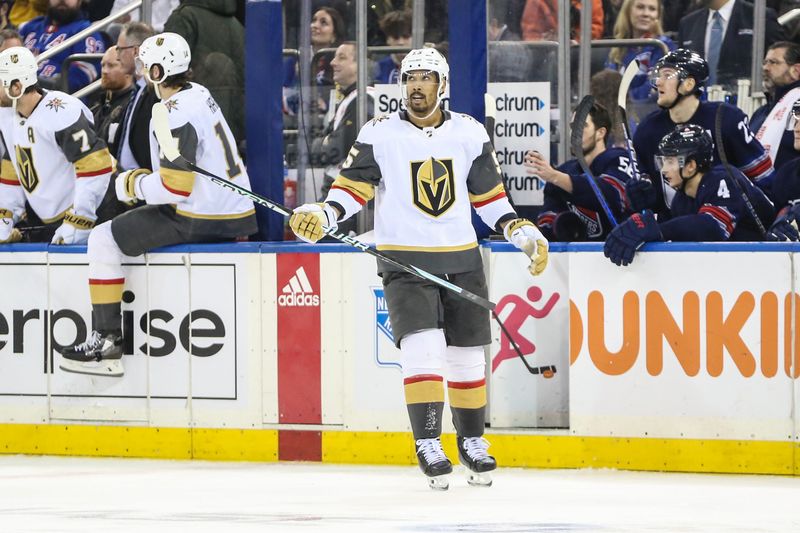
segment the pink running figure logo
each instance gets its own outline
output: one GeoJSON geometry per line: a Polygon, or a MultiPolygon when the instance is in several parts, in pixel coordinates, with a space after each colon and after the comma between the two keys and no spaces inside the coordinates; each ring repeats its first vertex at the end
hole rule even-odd
{"type": "MultiPolygon", "coordinates": [[[[497,303],[497,311],[498,317],[506,306],[513,306],[507,318],[503,321],[506,328],[513,337],[523,355],[527,356],[534,353],[536,349],[535,344],[526,338],[520,333],[520,329],[528,318],[540,319],[546,317],[550,313],[561,296],[557,293],[553,293],[541,309],[536,308],[517,294],[510,294],[505,296],[497,303]]],[[[496,371],[501,362],[518,357],[505,334],[501,332],[500,339],[500,351],[492,358],[492,373],[496,371]]],[[[543,291],[537,286],[531,286],[527,291],[526,295],[530,302],[537,302],[542,299],[543,291]]]]}

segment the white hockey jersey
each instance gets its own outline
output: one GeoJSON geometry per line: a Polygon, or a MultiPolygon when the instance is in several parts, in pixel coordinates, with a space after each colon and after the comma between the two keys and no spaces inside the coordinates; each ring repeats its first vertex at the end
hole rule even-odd
{"type": "MultiPolygon", "coordinates": [[[[173,136],[177,139],[180,153],[187,160],[212,173],[225,178],[242,187],[250,189],[249,178],[245,166],[238,153],[234,138],[219,107],[207,89],[199,84],[191,83],[189,88],[180,91],[164,102],[169,112],[169,121],[173,136]]],[[[153,173],[143,178],[141,184],[147,204],[176,204],[178,214],[194,218],[217,219],[240,218],[254,214],[254,206],[251,200],[177,167],[162,157],[151,123],[151,158],[153,173]]]]}
{"type": "Polygon", "coordinates": [[[436,273],[455,273],[476,269],[480,262],[476,236],[471,220],[470,204],[490,227],[496,227],[498,222],[517,217],[507,199],[495,153],[483,126],[468,115],[445,112],[444,122],[437,127],[420,129],[407,119],[403,111],[369,121],[361,130],[339,176],[334,182],[326,200],[344,211],[343,219],[352,215],[375,195],[375,237],[378,250],[392,251],[394,256],[436,273]]]}
{"type": "Polygon", "coordinates": [[[44,223],[52,223],[62,219],[71,207],[73,215],[68,219],[82,229],[90,229],[96,218],[95,212],[106,192],[112,169],[112,159],[105,143],[95,133],[92,114],[80,100],[59,91],[47,91],[27,119],[10,108],[0,108],[0,129],[6,149],[0,169],[0,209],[2,216],[19,220],[23,213],[26,198],[31,207],[44,223]]]}

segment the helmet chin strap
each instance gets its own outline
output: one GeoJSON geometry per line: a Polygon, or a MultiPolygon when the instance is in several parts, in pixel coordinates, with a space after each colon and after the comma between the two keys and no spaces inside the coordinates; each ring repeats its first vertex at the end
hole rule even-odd
{"type": "MultiPolygon", "coordinates": [[[[406,96],[406,109],[408,113],[419,120],[425,120],[432,116],[440,106],[441,104],[443,93],[442,81],[440,81],[438,85],[436,105],[433,107],[432,111],[423,117],[418,116],[411,110],[410,101],[410,97],[406,96]]],[[[407,88],[404,88],[404,93],[405,91],[407,95],[407,88]]]]}

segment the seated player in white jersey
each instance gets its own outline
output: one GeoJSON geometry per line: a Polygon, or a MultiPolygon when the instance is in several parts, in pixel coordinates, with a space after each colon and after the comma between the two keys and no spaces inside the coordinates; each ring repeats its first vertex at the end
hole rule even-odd
{"type": "MultiPolygon", "coordinates": [[[[122,376],[124,371],[122,363],[121,299],[125,280],[122,266],[123,256],[137,256],[158,247],[184,243],[217,242],[249,236],[257,231],[254,207],[251,200],[196,177],[194,173],[178,168],[160,156],[158,144],[151,141],[151,161],[153,169],[134,169],[123,172],[116,178],[115,187],[118,199],[124,202],[144,201],[146,205],[139,207],[94,228],[88,239],[89,287],[95,329],[85,342],[63,349],[60,368],[67,371],[108,376],[122,376]]],[[[227,176],[233,183],[250,189],[250,181],[244,165],[235,148],[234,138],[218,106],[206,88],[190,81],[190,48],[182,36],[172,33],[162,33],[146,39],[141,45],[138,59],[148,80],[153,83],[159,97],[169,111],[169,123],[181,154],[189,161],[216,174],[227,176]]]]}
{"type": "MultiPolygon", "coordinates": [[[[489,296],[475,231],[471,223],[471,205],[484,221],[531,257],[530,271],[535,275],[545,270],[549,244],[532,222],[518,217],[507,199],[494,150],[483,126],[468,115],[443,110],[440,105],[448,79],[449,68],[443,56],[433,48],[412,50],[401,63],[400,87],[405,109],[364,124],[324,203],[299,206],[289,221],[297,237],[313,243],[324,237],[324,228],[332,229],[358,211],[375,196],[375,237],[378,250],[437,275],[481,297],[489,296]]],[[[379,262],[378,267],[382,278],[396,344],[402,352],[405,397],[420,466],[434,489],[447,489],[452,466],[441,445],[445,375],[448,380],[448,397],[457,434],[459,460],[468,468],[470,484],[490,485],[489,472],[496,468],[495,459],[487,453],[488,443],[483,437],[486,407],[485,359],[484,346],[490,343],[489,311],[427,281],[379,262]]]]}
{"type": "Polygon", "coordinates": [[[54,244],[84,244],[98,217],[98,210],[108,188],[113,165],[111,156],[104,141],[96,135],[91,112],[80,100],[59,91],[46,91],[38,86],[36,59],[26,47],[11,47],[0,53],[0,130],[6,149],[0,167],[0,242],[6,243],[22,241],[21,226],[30,228],[32,218],[41,221],[36,240],[50,241],[54,244]]]}

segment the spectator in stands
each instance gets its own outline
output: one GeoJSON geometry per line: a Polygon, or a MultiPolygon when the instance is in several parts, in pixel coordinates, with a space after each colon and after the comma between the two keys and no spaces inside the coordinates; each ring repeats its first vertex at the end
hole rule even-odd
{"type": "MultiPolygon", "coordinates": [[[[527,0],[523,13],[521,23],[522,39],[527,40],[557,40],[558,0],[527,0]]],[[[591,35],[593,39],[600,39],[603,34],[603,9],[602,0],[592,0],[592,26],[591,35]]],[[[574,41],[579,39],[580,19],[580,10],[581,0],[572,0],[572,7],[570,16],[572,33],[571,37],[574,41]]]]}
{"type": "Polygon", "coordinates": [[[767,96],[767,102],[753,113],[751,120],[751,127],[759,140],[769,152],[776,170],[792,159],[798,157],[800,153],[794,147],[794,137],[791,111],[794,103],[800,99],[800,45],[785,41],[779,41],[769,48],[762,64],[764,90],[767,96]]]}
{"type": "Polygon", "coordinates": [[[118,38],[116,49],[124,70],[135,77],[135,88],[126,107],[122,122],[118,128],[114,141],[118,169],[125,170],[150,167],[151,162],[149,126],[151,117],[152,105],[159,100],[151,84],[147,83],[142,72],[138,71],[136,65],[140,44],[155,33],[151,27],[141,22],[133,22],[124,26],[118,38]]]}
{"type": "Polygon", "coordinates": [[[612,38],[614,34],[614,27],[622,6],[623,0],[603,0],[603,13],[604,17],[603,24],[603,38],[612,38]]]}
{"type": "Polygon", "coordinates": [[[238,144],[244,139],[244,27],[235,17],[236,9],[236,0],[181,0],[180,6],[170,15],[164,26],[165,31],[179,34],[188,42],[191,49],[193,79],[208,89],[221,109],[238,144]]]}
{"type": "MultiPolygon", "coordinates": [[[[386,14],[380,21],[380,27],[386,36],[386,44],[389,46],[397,46],[410,47],[412,40],[412,12],[408,10],[392,11],[386,14]]],[[[400,65],[406,53],[393,53],[378,62],[375,77],[375,83],[388,84],[394,84],[398,83],[400,71],[400,65]]]]}
{"type": "MultiPolygon", "coordinates": [[[[707,6],[689,14],[681,19],[678,32],[678,46],[698,53],[705,58],[709,66],[709,76],[708,85],[720,84],[727,86],[735,86],[738,78],[750,78],[753,39],[754,13],[753,4],[743,0],[708,0],[707,6]]],[[[784,40],[783,29],[778,25],[774,9],[766,9],[765,47],[769,47],[775,42],[784,40]]]]}
{"type": "Polygon", "coordinates": [[[23,46],[22,37],[16,30],[12,29],[5,29],[0,32],[0,51],[15,46],[23,46]]]}
{"type": "MultiPolygon", "coordinates": [[[[165,23],[171,14],[180,4],[180,0],[152,0],[151,7],[151,25],[156,32],[162,32],[164,28],[165,23]]],[[[124,24],[133,21],[140,21],[139,10],[135,10],[119,18],[117,22],[124,24]]],[[[134,0],[115,0],[110,13],[117,13],[132,2],[134,0]]]]}
{"type": "Polygon", "coordinates": [[[520,36],[509,28],[510,7],[503,0],[494,0],[490,3],[489,22],[487,33],[489,43],[488,54],[489,82],[522,82],[535,81],[541,79],[551,79],[552,71],[555,66],[555,54],[551,51],[536,50],[526,47],[524,43],[520,42],[520,36]]]}
{"type": "MultiPolygon", "coordinates": [[[[336,107],[333,120],[327,125],[322,138],[315,139],[312,146],[312,155],[316,164],[326,167],[321,197],[325,198],[333,182],[338,176],[344,162],[357,137],[361,125],[357,121],[357,73],[356,42],[345,42],[338,47],[335,57],[331,62],[333,77],[340,95],[340,99],[336,107]]],[[[340,229],[346,233],[351,230],[355,230],[356,220],[352,218],[340,225],[340,229]]],[[[368,88],[367,117],[373,117],[373,100],[371,96],[371,88],[368,88]]]]}
{"type": "MultiPolygon", "coordinates": [[[[650,38],[657,39],[666,44],[669,51],[675,50],[675,44],[667,37],[663,33],[661,25],[662,7],[661,0],[624,0],[614,28],[614,39],[639,39],[650,38]]],[[[639,60],[639,72],[633,80],[629,90],[629,98],[635,101],[641,101],[654,100],[654,91],[648,81],[648,73],[650,69],[665,53],[661,47],[657,45],[612,48],[605,67],[622,72],[633,59],[639,60]]]]}
{"type": "Polygon", "coordinates": [[[536,175],[545,182],[543,208],[535,223],[549,241],[603,241],[612,226],[588,179],[594,179],[614,217],[619,220],[628,213],[625,204],[624,187],[632,173],[627,151],[621,148],[607,148],[606,140],[611,126],[610,115],[604,107],[596,103],[591,108],[583,128],[582,148],[584,157],[595,178],[585,176],[576,158],[569,161],[554,169],[539,152],[528,151],[524,164],[528,174],[536,175]]]}
{"type": "Polygon", "coordinates": [[[345,32],[345,23],[340,13],[332,7],[322,7],[314,13],[310,26],[312,51],[312,80],[298,79],[299,70],[298,58],[294,57],[287,58],[284,62],[284,110],[290,114],[297,114],[299,106],[297,86],[301,84],[308,85],[313,84],[320,89],[315,105],[324,112],[327,108],[329,90],[333,86],[332,71],[330,64],[334,54],[325,53],[317,55],[318,51],[327,48],[335,48],[344,40],[345,32]]]}
{"type": "MultiPolygon", "coordinates": [[[[19,28],[26,47],[37,55],[85,29],[91,24],[86,15],[81,9],[81,0],[50,0],[46,16],[37,17],[19,28]]],[[[53,87],[60,83],[64,86],[61,69],[63,61],[72,54],[84,54],[103,53],[106,49],[100,32],[95,32],[59,53],[40,63],[38,74],[41,83],[46,86],[53,87]]],[[[99,61],[80,61],[72,63],[67,74],[69,92],[73,92],[96,80],[99,74],[99,61]]]]}
{"type": "Polygon", "coordinates": [[[668,212],[657,217],[649,210],[635,213],[626,221],[614,228],[607,239],[604,248],[605,255],[615,264],[625,266],[631,263],[637,250],[646,242],[659,241],[746,241],[763,240],[763,236],[740,191],[746,194],[764,226],[769,227],[775,217],[774,209],[767,197],[738,169],[730,167],[730,173],[721,165],[713,165],[713,140],[704,127],[694,124],[685,124],[678,126],[661,140],[657,150],[656,163],[667,187],[675,193],[668,212]]]}
{"type": "Polygon", "coordinates": [[[43,15],[47,12],[48,6],[48,0],[13,0],[9,15],[9,21],[12,26],[19,27],[25,23],[35,18],[43,15]]]}
{"type": "Polygon", "coordinates": [[[119,57],[116,46],[112,46],[105,53],[101,62],[101,86],[102,92],[101,99],[91,109],[97,134],[106,142],[112,155],[117,153],[117,147],[115,142],[117,138],[117,131],[124,117],[124,113],[134,91],[134,73],[126,69],[119,57]]]}

